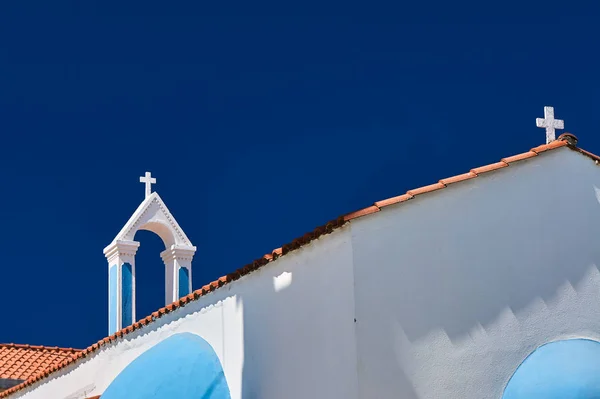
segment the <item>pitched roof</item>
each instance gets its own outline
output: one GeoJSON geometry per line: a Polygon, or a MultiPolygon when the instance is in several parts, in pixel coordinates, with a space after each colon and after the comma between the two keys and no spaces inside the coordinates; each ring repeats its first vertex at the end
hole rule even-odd
{"type": "Polygon", "coordinates": [[[49,368],[57,365],[69,359],[72,359],[75,354],[80,351],[72,348],[66,348],[39,346],[12,344],[0,344],[0,379],[25,380],[40,373],[49,368]]]}
{"type": "Polygon", "coordinates": [[[600,157],[577,147],[577,139],[573,134],[563,133],[556,141],[533,148],[527,152],[504,158],[498,162],[472,169],[466,173],[443,179],[433,184],[410,190],[401,195],[376,202],[372,205],[354,212],[338,217],[306,234],[250,263],[241,268],[210,283],[173,303],[162,308],[150,315],[77,353],[71,358],[66,359],[58,364],[53,365],[18,385],[0,393],[0,398],[4,398],[11,394],[47,377],[51,374],[91,354],[107,344],[118,340],[124,336],[149,324],[169,313],[199,298],[256,270],[286,254],[299,248],[324,235],[329,233],[354,219],[380,211],[384,207],[405,202],[427,193],[445,188],[449,185],[472,179],[509,166],[552,150],[565,147],[584,155],[599,163],[600,157]]]}

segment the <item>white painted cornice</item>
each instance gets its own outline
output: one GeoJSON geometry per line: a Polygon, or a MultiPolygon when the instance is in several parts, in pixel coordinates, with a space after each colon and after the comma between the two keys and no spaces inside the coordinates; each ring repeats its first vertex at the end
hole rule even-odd
{"type": "Polygon", "coordinates": [[[166,263],[173,259],[186,260],[191,262],[196,251],[196,246],[177,246],[175,245],[163,251],[160,255],[164,262],[166,263]]]}
{"type": "Polygon", "coordinates": [[[103,251],[105,256],[109,262],[113,259],[118,256],[127,256],[134,257],[139,247],[140,243],[135,241],[115,240],[108,246],[103,251]]]}

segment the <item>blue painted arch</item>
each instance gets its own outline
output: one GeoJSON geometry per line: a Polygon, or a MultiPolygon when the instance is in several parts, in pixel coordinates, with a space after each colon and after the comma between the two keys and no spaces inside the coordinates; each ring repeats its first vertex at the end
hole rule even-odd
{"type": "Polygon", "coordinates": [[[509,381],[504,392],[503,399],[595,399],[600,398],[600,342],[586,339],[571,339],[549,343],[540,347],[529,355],[517,369],[509,381]]]}
{"type": "Polygon", "coordinates": [[[157,399],[161,398],[186,399],[230,399],[230,393],[220,361],[211,346],[204,339],[197,335],[189,333],[179,333],[168,338],[146,351],[126,367],[115,379],[101,396],[101,399],[157,399]]]}

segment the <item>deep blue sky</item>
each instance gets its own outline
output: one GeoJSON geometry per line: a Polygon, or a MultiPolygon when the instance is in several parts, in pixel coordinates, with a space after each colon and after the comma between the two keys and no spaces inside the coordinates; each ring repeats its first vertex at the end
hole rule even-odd
{"type": "MultiPolygon", "coordinates": [[[[84,347],[107,335],[107,264],[102,252],[143,199],[144,189],[137,179],[148,169],[159,179],[156,188],[198,250],[194,263],[194,288],[233,270],[333,218],[383,199],[545,143],[544,131],[535,127],[535,118],[543,116],[543,105],[553,105],[569,131],[578,135],[581,147],[600,153],[599,122],[600,25],[596,24],[599,10],[573,10],[547,2],[548,12],[540,5],[509,9],[506,3],[467,8],[451,2],[392,7],[321,4],[316,9],[287,10],[269,6],[223,4],[221,9],[148,2],[111,9],[108,5],[40,2],[3,3],[0,15],[0,105],[2,208],[0,298],[4,310],[0,327],[0,342],[84,347]]],[[[143,232],[136,237],[142,244],[137,258],[138,314],[141,318],[163,305],[162,243],[155,235],[143,232]]]]}

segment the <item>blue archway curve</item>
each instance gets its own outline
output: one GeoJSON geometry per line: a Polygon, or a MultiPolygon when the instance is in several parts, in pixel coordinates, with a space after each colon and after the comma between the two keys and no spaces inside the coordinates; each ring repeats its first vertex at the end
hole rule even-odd
{"type": "Polygon", "coordinates": [[[169,337],[143,353],[126,367],[109,386],[101,396],[101,399],[157,399],[161,398],[192,399],[230,399],[229,390],[221,364],[212,347],[200,336],[190,333],[180,333],[169,337]]]}
{"type": "Polygon", "coordinates": [[[569,339],[545,344],[531,353],[517,369],[507,384],[502,399],[595,399],[600,398],[600,343],[589,339],[569,339]]]}

